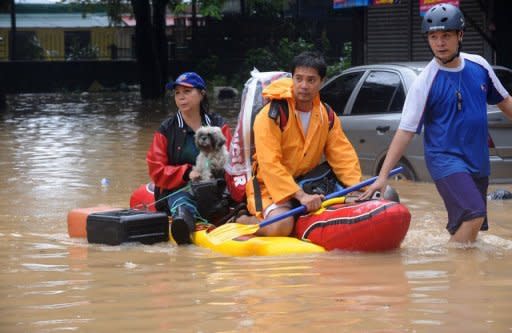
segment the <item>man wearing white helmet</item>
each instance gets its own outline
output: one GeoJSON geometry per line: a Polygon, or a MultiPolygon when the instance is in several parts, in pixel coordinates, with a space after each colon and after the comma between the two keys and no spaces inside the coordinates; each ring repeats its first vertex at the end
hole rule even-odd
{"type": "Polygon", "coordinates": [[[488,230],[486,198],[490,168],[488,145],[487,110],[486,104],[495,104],[512,120],[512,98],[499,81],[488,62],[480,56],[460,52],[465,26],[465,19],[459,8],[450,4],[439,4],[434,6],[425,14],[422,24],[422,28],[434,57],[415,81],[407,95],[399,127],[391,144],[377,181],[361,195],[360,199],[369,198],[375,191],[383,189],[386,185],[389,172],[400,159],[415,133],[419,134],[424,126],[424,145],[426,164],[446,207],[448,215],[447,229],[451,235],[450,241],[465,243],[475,242],[479,230],[488,230]]]}

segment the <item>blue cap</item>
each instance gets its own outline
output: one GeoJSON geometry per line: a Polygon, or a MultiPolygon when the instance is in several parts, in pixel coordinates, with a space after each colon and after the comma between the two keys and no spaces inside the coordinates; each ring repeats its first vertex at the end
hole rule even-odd
{"type": "Polygon", "coordinates": [[[177,81],[171,81],[166,84],[166,88],[169,89],[174,89],[177,85],[189,87],[196,88],[203,90],[206,89],[206,85],[204,81],[197,73],[193,72],[186,72],[182,74],[175,80],[177,81]]]}

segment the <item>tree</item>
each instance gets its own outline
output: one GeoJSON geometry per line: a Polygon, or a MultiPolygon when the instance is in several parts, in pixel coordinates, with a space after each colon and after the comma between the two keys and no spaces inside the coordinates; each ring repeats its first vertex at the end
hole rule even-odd
{"type": "MultiPolygon", "coordinates": [[[[168,76],[168,58],[167,39],[165,31],[166,25],[166,10],[168,5],[176,12],[185,9],[188,5],[179,0],[151,0],[131,0],[133,12],[136,20],[135,35],[135,46],[140,78],[141,92],[142,99],[154,99],[163,96],[164,92],[164,86],[168,76]]],[[[221,17],[221,7],[224,0],[192,0],[193,24],[193,44],[195,39],[195,32],[197,31],[196,6],[200,6],[200,13],[204,16],[209,16],[219,18],[221,17]]],[[[121,0],[109,0],[113,3],[121,0]]]]}
{"type": "Polygon", "coordinates": [[[160,97],[164,94],[164,87],[168,71],[168,65],[167,42],[165,33],[166,19],[165,17],[168,0],[152,0],[152,9],[149,0],[131,0],[134,16],[136,21],[135,34],[135,50],[138,66],[140,82],[141,96],[144,99],[154,99],[160,97]]]}

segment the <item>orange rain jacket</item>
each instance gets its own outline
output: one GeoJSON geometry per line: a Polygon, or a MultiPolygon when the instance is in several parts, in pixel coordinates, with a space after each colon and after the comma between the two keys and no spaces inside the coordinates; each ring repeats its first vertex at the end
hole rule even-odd
{"type": "MultiPolygon", "coordinates": [[[[270,102],[256,116],[253,129],[254,133],[255,151],[254,159],[256,176],[260,186],[263,211],[272,203],[280,203],[290,199],[300,188],[294,179],[310,171],[319,164],[324,156],[340,181],[346,186],[351,186],[361,182],[361,171],[357,155],[352,145],[343,132],[339,118],[335,117],[333,127],[329,129],[328,115],[318,95],[314,101],[307,136],[304,136],[300,119],[295,116],[295,103],[292,91],[293,80],[288,78],[275,81],[263,90],[263,95],[270,99],[287,99],[289,111],[289,118],[285,126],[282,130],[278,122],[269,117],[270,102]]],[[[252,178],[247,184],[246,191],[249,211],[261,219],[263,213],[256,211],[253,183],[252,178]]]]}

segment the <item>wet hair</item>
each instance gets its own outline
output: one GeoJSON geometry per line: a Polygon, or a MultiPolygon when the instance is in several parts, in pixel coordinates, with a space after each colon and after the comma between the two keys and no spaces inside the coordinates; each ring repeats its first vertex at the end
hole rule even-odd
{"type": "Polygon", "coordinates": [[[308,51],[304,51],[298,55],[293,58],[291,66],[291,72],[293,76],[297,67],[308,67],[316,69],[319,75],[322,79],[326,76],[327,66],[325,61],[322,55],[318,52],[308,51]]]}

